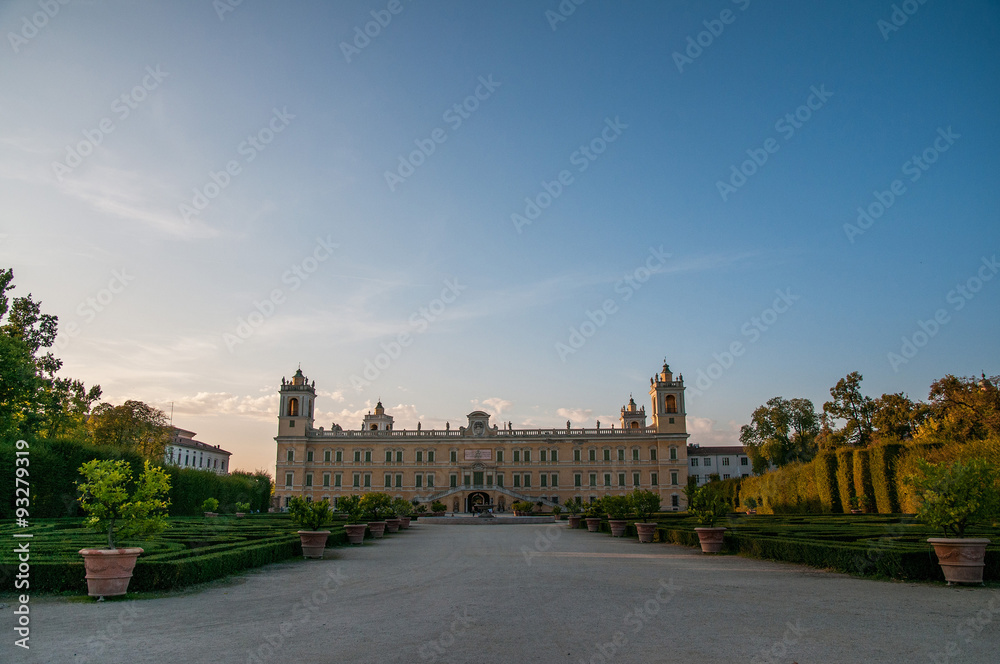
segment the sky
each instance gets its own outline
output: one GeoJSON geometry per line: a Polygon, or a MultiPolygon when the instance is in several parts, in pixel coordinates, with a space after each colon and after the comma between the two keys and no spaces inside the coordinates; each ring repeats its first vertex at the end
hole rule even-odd
{"type": "Polygon", "coordinates": [[[902,392],[921,400],[940,376],[997,374],[1000,283],[997,176],[1000,171],[1000,7],[994,2],[580,2],[289,2],[185,0],[171,3],[16,0],[0,4],[0,264],[15,269],[16,296],[30,294],[59,320],[62,375],[101,385],[105,401],[142,400],[172,414],[173,423],[233,453],[232,468],[274,470],[277,388],[301,366],[318,391],[316,426],[355,428],[380,398],[400,428],[458,426],[477,408],[517,427],[612,424],[631,395],[648,407],[648,380],[665,361],[686,380],[690,443],[735,445],[754,408],[775,396],[810,398],[819,410],[837,379],[859,370],[867,395],[902,392]]]}

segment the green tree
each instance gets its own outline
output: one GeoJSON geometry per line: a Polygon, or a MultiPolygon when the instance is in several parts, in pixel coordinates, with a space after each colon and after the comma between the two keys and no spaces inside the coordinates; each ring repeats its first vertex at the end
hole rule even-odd
{"type": "Polygon", "coordinates": [[[947,439],[963,441],[984,439],[991,435],[1000,435],[1000,391],[997,386],[1000,382],[1000,376],[986,377],[984,373],[979,380],[974,377],[957,377],[949,374],[933,383],[930,388],[930,418],[934,420],[934,427],[941,436],[947,439]]]}
{"type": "Polygon", "coordinates": [[[161,411],[140,401],[130,400],[118,407],[104,402],[94,408],[88,423],[95,444],[138,453],[148,459],[159,460],[164,458],[165,450],[171,436],[171,429],[166,415],[161,411]]]}
{"type": "Polygon", "coordinates": [[[929,413],[929,408],[925,403],[912,401],[904,393],[882,394],[884,395],[874,401],[875,410],[872,416],[872,425],[876,437],[885,440],[891,439],[910,440],[926,419],[929,413]]]}
{"type": "Polygon", "coordinates": [[[833,399],[824,404],[823,411],[833,418],[845,421],[843,432],[846,442],[861,446],[867,446],[871,443],[874,429],[872,420],[876,410],[876,405],[873,399],[862,394],[861,389],[862,375],[855,371],[840,379],[834,387],[829,390],[833,399]]]}
{"type": "Polygon", "coordinates": [[[801,398],[787,399],[776,397],[754,410],[750,423],[741,428],[740,441],[745,447],[753,465],[753,473],[760,474],[767,470],[769,463],[779,467],[797,461],[809,461],[816,455],[819,430],[819,420],[810,400],[801,398]]]}
{"type": "Polygon", "coordinates": [[[165,526],[165,511],[169,503],[164,497],[169,492],[169,478],[161,467],[152,467],[148,460],[144,464],[144,472],[139,478],[131,495],[129,491],[132,481],[132,470],[128,461],[94,460],[82,464],[79,470],[86,480],[78,483],[80,505],[89,515],[87,526],[107,536],[109,549],[115,549],[117,542],[121,539],[151,535],[161,531],[165,526]]]}

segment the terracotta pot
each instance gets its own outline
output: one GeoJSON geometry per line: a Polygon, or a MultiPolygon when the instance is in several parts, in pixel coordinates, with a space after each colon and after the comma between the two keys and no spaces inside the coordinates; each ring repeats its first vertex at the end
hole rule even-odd
{"type": "Polygon", "coordinates": [[[234,517],[241,518],[245,517],[245,513],[241,512],[236,512],[234,517]]]}
{"type": "Polygon", "coordinates": [[[586,523],[589,532],[598,532],[601,519],[594,517],[588,517],[584,519],[586,523]]]}
{"type": "Polygon", "coordinates": [[[212,512],[204,512],[204,516],[207,517],[218,517],[218,513],[212,512]]]}
{"type": "Polygon", "coordinates": [[[568,520],[569,528],[575,529],[580,527],[581,517],[578,515],[569,515],[568,520]]]}
{"type": "Polygon", "coordinates": [[[385,521],[378,521],[374,522],[370,522],[367,524],[374,538],[382,538],[384,534],[387,525],[385,521]]]}
{"type": "Polygon", "coordinates": [[[103,549],[83,549],[78,552],[83,556],[88,588],[88,595],[97,597],[125,595],[138,557],[143,552],[143,548],[133,548],[103,549]]]}
{"type": "Polygon", "coordinates": [[[698,527],[694,529],[698,534],[703,553],[720,553],[723,543],[723,534],[726,529],[725,527],[698,527]]]}
{"type": "Polygon", "coordinates": [[[626,529],[627,524],[627,520],[610,519],[609,522],[610,530],[611,528],[612,537],[623,537],[626,529]]]}
{"type": "Polygon", "coordinates": [[[324,551],[330,531],[326,530],[320,531],[307,531],[301,530],[297,531],[300,536],[304,558],[323,558],[324,551]]]}
{"type": "Polygon", "coordinates": [[[398,532],[400,525],[400,518],[388,518],[385,520],[386,526],[386,532],[393,533],[398,532]]]}
{"type": "Polygon", "coordinates": [[[756,515],[756,510],[754,509],[749,509],[751,510],[747,510],[746,514],[751,515],[756,515]]]}
{"type": "Polygon", "coordinates": [[[407,516],[403,516],[405,517],[400,517],[400,522],[399,527],[402,529],[408,529],[411,521],[411,517],[407,516]]]}
{"type": "Polygon", "coordinates": [[[348,524],[344,526],[350,544],[362,544],[368,524],[348,524]]]}
{"type": "Polygon", "coordinates": [[[948,585],[955,583],[983,583],[984,560],[987,546],[991,540],[984,538],[930,538],[926,540],[933,545],[939,563],[948,585]]]}
{"type": "Polygon", "coordinates": [[[863,510],[859,509],[851,509],[850,512],[852,514],[860,514],[864,513],[863,510]]]}
{"type": "Polygon", "coordinates": [[[654,523],[635,523],[638,534],[638,541],[641,543],[649,543],[653,542],[654,536],[656,529],[657,523],[653,522],[654,523]]]}

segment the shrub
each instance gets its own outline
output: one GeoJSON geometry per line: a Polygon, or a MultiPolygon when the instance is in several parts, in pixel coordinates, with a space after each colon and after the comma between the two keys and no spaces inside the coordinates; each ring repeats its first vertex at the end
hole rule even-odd
{"type": "Polygon", "coordinates": [[[660,511],[661,505],[660,497],[658,493],[646,490],[635,489],[628,497],[630,502],[631,509],[636,515],[640,522],[649,522],[654,514],[660,511]]]}
{"type": "Polygon", "coordinates": [[[923,460],[918,461],[919,474],[910,476],[909,483],[914,487],[918,502],[917,518],[932,527],[943,529],[946,537],[951,534],[959,538],[963,537],[967,527],[975,523],[1000,519],[1000,469],[983,459],[974,459],[968,462],[956,461],[949,464],[931,464],[923,460]]]}
{"type": "Polygon", "coordinates": [[[431,504],[431,512],[443,512],[447,511],[447,505],[440,501],[436,500],[431,504]]]}
{"type": "Polygon", "coordinates": [[[169,491],[169,479],[160,468],[151,466],[148,460],[144,462],[144,472],[138,479],[134,490],[130,495],[128,491],[132,476],[131,466],[125,461],[94,460],[84,463],[79,470],[87,481],[78,483],[80,505],[90,515],[86,522],[88,527],[107,536],[109,549],[115,549],[117,539],[147,536],[163,531],[165,514],[168,503],[161,497],[169,491]]]}
{"type": "Polygon", "coordinates": [[[235,504],[235,511],[241,513],[250,512],[250,503],[246,502],[239,502],[235,504]]]}
{"type": "Polygon", "coordinates": [[[820,502],[824,512],[839,512],[843,511],[837,484],[837,457],[833,454],[826,451],[817,455],[813,462],[820,502]]]}
{"type": "Polygon", "coordinates": [[[898,513],[900,509],[895,481],[896,463],[898,457],[903,446],[897,443],[887,443],[870,448],[870,468],[873,487],[878,513],[898,513]]]}
{"type": "Polygon", "coordinates": [[[201,506],[201,510],[204,512],[215,512],[219,507],[219,501],[216,499],[211,497],[204,500],[201,506]]]}
{"type": "Polygon", "coordinates": [[[376,522],[381,521],[392,515],[392,499],[389,495],[382,492],[371,492],[363,495],[359,502],[359,506],[366,519],[376,522]]]}
{"type": "Polygon", "coordinates": [[[406,517],[412,514],[413,507],[410,502],[402,498],[397,498],[392,501],[392,506],[395,513],[398,517],[406,517]]]}
{"type": "Polygon", "coordinates": [[[851,502],[852,497],[857,503],[856,491],[854,484],[854,472],[853,468],[854,454],[854,450],[850,448],[842,448],[837,450],[835,454],[836,466],[836,479],[842,511],[846,511],[847,507],[851,502]]]}
{"type": "Polygon", "coordinates": [[[557,517],[561,514],[562,510],[562,508],[558,505],[554,505],[551,509],[552,514],[557,517]]]}
{"type": "Polygon", "coordinates": [[[293,521],[304,530],[317,531],[324,525],[329,523],[333,517],[328,499],[317,502],[308,502],[300,496],[295,496],[289,501],[289,513],[293,521]]]}
{"type": "Polygon", "coordinates": [[[625,519],[629,514],[631,507],[631,503],[628,497],[624,495],[607,495],[602,500],[602,504],[603,508],[607,513],[610,519],[619,520],[625,519]]]}
{"type": "Polygon", "coordinates": [[[714,527],[717,520],[728,513],[728,506],[721,497],[702,486],[688,494],[688,511],[692,513],[703,526],[714,527]]]}
{"type": "Polygon", "coordinates": [[[566,510],[572,515],[576,515],[580,513],[583,509],[583,505],[581,500],[579,496],[577,496],[565,502],[565,506],[566,510]]]}
{"type": "Polygon", "coordinates": [[[362,513],[362,509],[360,505],[360,496],[356,495],[347,495],[338,498],[337,503],[338,510],[346,515],[348,524],[360,524],[363,517],[362,513]]]}

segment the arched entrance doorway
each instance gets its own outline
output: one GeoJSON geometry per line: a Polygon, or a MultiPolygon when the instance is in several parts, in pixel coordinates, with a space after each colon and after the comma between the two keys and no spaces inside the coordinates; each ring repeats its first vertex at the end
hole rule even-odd
{"type": "Polygon", "coordinates": [[[466,500],[466,511],[472,513],[479,511],[485,507],[489,507],[491,504],[490,496],[484,492],[474,492],[469,494],[466,500]]]}

